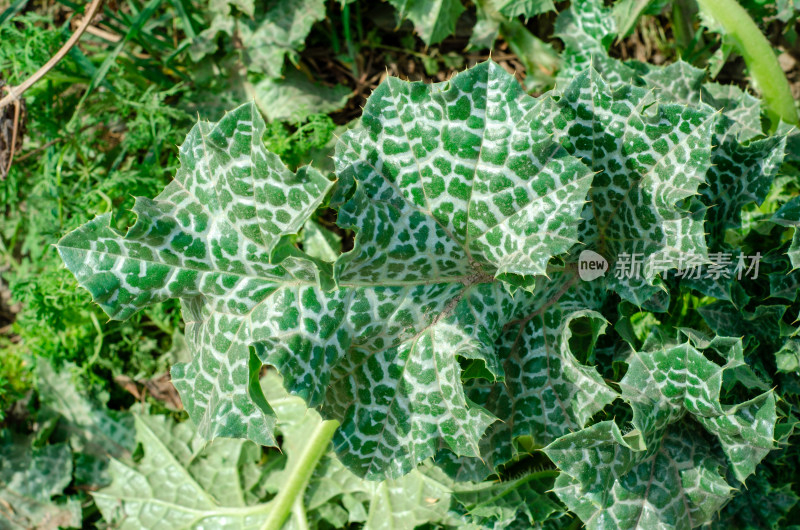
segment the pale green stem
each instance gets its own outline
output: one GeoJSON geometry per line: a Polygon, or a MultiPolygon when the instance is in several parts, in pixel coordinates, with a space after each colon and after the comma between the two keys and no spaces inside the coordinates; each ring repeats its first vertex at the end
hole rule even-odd
{"type": "Polygon", "coordinates": [[[798,117],[790,87],[773,51],[772,47],[743,7],[734,0],[697,0],[702,10],[719,23],[727,34],[733,39],[763,97],[771,123],[771,130],[774,132],[778,125],[778,119],[794,125],[798,125],[798,117]]]}
{"type": "Polygon", "coordinates": [[[261,530],[279,530],[283,525],[289,515],[296,500],[304,491],[307,483],[322,456],[327,450],[339,423],[333,419],[321,423],[316,427],[292,471],[290,478],[270,504],[270,510],[266,520],[261,530]]]}
{"type": "Polygon", "coordinates": [[[293,522],[298,529],[299,530],[310,530],[309,527],[305,511],[303,504],[303,499],[301,495],[296,498],[296,499],[293,505],[292,510],[293,522]]]}

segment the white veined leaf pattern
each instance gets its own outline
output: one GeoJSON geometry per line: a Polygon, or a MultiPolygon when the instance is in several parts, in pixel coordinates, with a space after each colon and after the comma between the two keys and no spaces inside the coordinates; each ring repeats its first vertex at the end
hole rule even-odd
{"type": "MultiPolygon", "coordinates": [[[[704,82],[706,73],[682,61],[677,62],[662,67],[641,63],[630,63],[641,77],[640,82],[654,90],[659,99],[690,105],[694,108],[717,109],[722,111],[713,127],[711,164],[705,176],[705,182],[699,186],[700,199],[691,209],[704,216],[705,236],[709,252],[718,257],[724,252],[737,257],[737,252],[724,243],[724,233],[729,228],[738,228],[741,223],[741,209],[750,203],[762,204],[781,166],[786,150],[787,136],[782,134],[759,139],[754,138],[762,135],[759,101],[737,87],[704,82]]],[[[700,278],[684,278],[684,285],[690,286],[709,296],[744,303],[741,288],[734,279],[736,263],[731,263],[729,276],[716,277],[708,274],[704,266],[700,278]]],[[[683,266],[688,267],[694,257],[685,255],[683,266]]]]}
{"type": "MultiPolygon", "coordinates": [[[[338,139],[335,157],[337,186],[311,167],[291,173],[260,141],[265,127],[253,104],[242,106],[215,124],[198,123],[181,148],[181,169],[158,198],[136,200],[137,222],[124,234],[112,228],[107,214],[63,237],[58,249],[70,269],[112,318],[125,318],[149,304],[173,297],[181,298],[193,360],[173,366],[173,379],[201,436],[248,438],[262,444],[274,444],[275,416],[258,380],[264,363],[276,367],[287,390],[341,425],[332,444],[346,468],[366,479],[398,478],[433,456],[452,475],[478,481],[519,457],[523,437],[526,449],[541,447],[562,471],[554,490],[590,527],[662,524],[690,527],[708,520],[731,492],[728,476],[743,481],[774,445],[775,399],[771,391],[734,405],[720,403],[724,374],[735,370],[750,377],[750,390],[764,387],[744,363],[741,344],[653,341],[651,349],[631,354],[617,393],[593,366],[595,344],[607,325],[601,310],[609,287],[633,303],[648,301],[659,284],[658,272],[677,266],[678,255],[706,256],[703,215],[684,206],[708,178],[736,175],[722,163],[711,171],[713,136],[731,140],[718,154],[754,153],[748,160],[765,161],[736,193],[740,204],[759,199],[784,150],[780,138],[740,144],[735,123],[721,120],[709,105],[688,106],[659,102],[653,92],[628,84],[608,84],[593,68],[579,75],[562,92],[531,99],[501,66],[489,61],[433,86],[388,79],[369,98],[360,124],[338,139]],[[611,277],[587,283],[578,279],[575,249],[591,248],[615,263],[622,255],[636,253],[661,259],[638,285],[611,277]],[[339,227],[355,233],[354,249],[339,256],[328,238],[310,257],[294,245],[298,232],[315,227],[309,220],[331,191],[339,227]],[[586,425],[617,398],[633,410],[633,431],[624,436],[613,422],[586,425]]],[[[700,312],[718,333],[733,321],[713,303],[700,312]]],[[[697,83],[674,89],[690,99],[697,83]]],[[[793,223],[790,211],[775,222],[793,223]]]]}
{"type": "Polygon", "coordinates": [[[347,133],[337,146],[337,175],[348,185],[354,180],[360,183],[349,202],[341,208],[339,224],[359,230],[360,251],[344,255],[337,267],[337,282],[370,281],[391,273],[399,280],[488,274],[525,287],[529,282],[526,276],[542,275],[551,256],[565,251],[578,239],[574,224],[575,200],[584,200],[591,174],[552,140],[542,126],[549,113],[545,102],[528,97],[513,77],[490,60],[460,74],[449,81],[430,85],[403,82],[391,77],[374,92],[364,110],[361,127],[347,133]],[[429,250],[417,259],[425,266],[410,267],[407,252],[429,250]],[[403,221],[378,225],[360,211],[363,207],[381,219],[403,221]],[[427,250],[422,235],[442,242],[427,250]],[[386,250],[385,255],[372,259],[374,247],[386,250]],[[409,228],[409,234],[400,239],[400,228],[409,228]]]}
{"type": "Polygon", "coordinates": [[[707,183],[701,186],[699,190],[708,209],[706,213],[706,228],[709,249],[718,250],[722,243],[725,229],[741,225],[741,208],[750,203],[761,204],[769,191],[783,161],[786,142],[786,136],[775,136],[751,141],[744,145],[734,136],[737,130],[732,121],[722,116],[714,136],[713,163],[707,174],[707,183]]]}
{"type": "Polygon", "coordinates": [[[708,359],[690,344],[685,344],[651,352],[634,354],[625,377],[620,383],[622,394],[633,408],[633,423],[642,434],[648,449],[657,444],[667,426],[689,415],[709,432],[717,436],[736,478],[742,482],[754,471],[756,465],[773,447],[773,431],[776,419],[774,394],[768,391],[749,401],[733,405],[720,404],[720,393],[724,369],[708,359]]]}
{"type": "Polygon", "coordinates": [[[763,134],[761,119],[761,101],[735,85],[724,85],[710,82],[703,84],[703,99],[716,108],[724,111],[724,116],[733,122],[732,129],[729,134],[734,135],[741,142],[745,142],[763,134]]]}
{"type": "Polygon", "coordinates": [[[660,98],[697,107],[711,107],[725,111],[714,124],[712,147],[712,163],[706,174],[706,182],[699,187],[703,202],[707,208],[705,224],[709,248],[718,249],[722,241],[722,232],[729,227],[738,227],[741,221],[741,208],[752,202],[760,205],[766,196],[783,160],[786,143],[786,135],[777,135],[757,140],[753,138],[761,135],[759,101],[737,87],[704,82],[705,73],[681,60],[664,67],[641,65],[643,81],[648,88],[654,88],[660,98]]]}
{"type": "MultiPolygon", "coordinates": [[[[691,262],[694,266],[707,260],[702,248],[701,217],[705,216],[704,227],[709,252],[726,252],[731,250],[722,244],[725,229],[739,226],[741,207],[753,202],[759,204],[763,201],[778,171],[786,150],[786,136],[780,135],[757,139],[761,134],[760,101],[733,85],[704,83],[706,72],[679,60],[664,67],[631,61],[624,63],[607,55],[616,30],[611,19],[601,16],[605,9],[600,2],[588,1],[573,4],[560,15],[557,24],[558,32],[564,43],[567,60],[559,78],[562,85],[591,63],[601,74],[612,90],[629,90],[629,82],[654,90],[640,103],[644,109],[657,101],[682,104],[699,111],[722,110],[713,125],[711,141],[711,162],[697,190],[701,193],[701,201],[691,208],[694,213],[690,216],[683,215],[683,220],[677,227],[688,237],[683,241],[696,248],[689,253],[684,245],[682,259],[676,255],[655,254],[648,259],[661,266],[651,268],[651,273],[674,266],[682,268],[691,262]],[[576,39],[574,35],[585,35],[586,39],[576,39]]],[[[658,280],[654,284],[646,277],[638,281],[613,282],[623,297],[644,307],[662,311],[650,296],[666,293],[657,290],[658,280]]],[[[741,289],[727,277],[712,279],[688,279],[693,287],[708,295],[730,300],[740,297],[741,289]]],[[[686,191],[696,189],[693,183],[686,191]]],[[[594,189],[589,196],[594,198],[594,189]]]]}
{"type": "Polygon", "coordinates": [[[596,172],[589,194],[589,203],[583,213],[581,241],[607,259],[613,269],[619,260],[636,255],[647,260],[639,270],[631,270],[629,276],[608,275],[608,285],[624,298],[639,305],[656,294],[656,274],[676,266],[691,257],[707,261],[702,219],[677,206],[679,202],[695,194],[711,163],[711,131],[717,116],[708,110],[667,103],[655,103],[647,90],[625,84],[614,90],[594,69],[576,77],[553,105],[553,117],[547,126],[569,152],[579,157],[596,172]]]}
{"type": "MultiPolygon", "coordinates": [[[[361,126],[345,134],[337,146],[337,175],[351,195],[339,208],[339,225],[356,231],[355,248],[333,266],[338,287],[351,297],[346,318],[353,342],[341,345],[340,364],[334,368],[323,411],[343,422],[333,442],[345,464],[369,477],[401,475],[438,450],[438,436],[458,455],[479,456],[478,441],[495,418],[481,407],[472,406],[463,391],[458,357],[482,361],[496,379],[503,376],[493,345],[504,325],[521,312],[529,298],[522,290],[513,295],[496,277],[531,290],[533,276],[543,274],[549,258],[570,248],[577,234],[573,220],[579,211],[591,177],[585,166],[570,156],[537,127],[538,103],[524,93],[512,76],[490,61],[456,76],[447,83],[431,85],[389,79],[374,92],[365,108],[361,126]]],[[[280,345],[272,344],[258,351],[276,351],[280,345]]]]}
{"type": "Polygon", "coordinates": [[[448,473],[461,480],[481,480],[518,455],[518,450],[514,440],[524,436],[532,447],[543,447],[559,437],[583,428],[591,417],[616,397],[616,392],[606,385],[594,366],[590,365],[592,350],[598,336],[603,333],[607,324],[602,315],[592,309],[599,309],[605,297],[601,284],[580,282],[573,271],[553,275],[553,280],[537,291],[525,317],[507,327],[499,342],[498,350],[505,373],[505,384],[493,384],[485,379],[472,379],[467,385],[469,397],[503,420],[492,425],[481,442],[481,458],[458,458],[444,450],[439,457],[448,473]],[[573,351],[570,345],[574,325],[579,325],[590,338],[584,345],[589,350],[573,351]]]}
{"type": "Polygon", "coordinates": [[[723,462],[711,452],[709,443],[695,427],[681,423],[670,427],[659,441],[657,448],[651,453],[639,450],[635,434],[624,437],[614,421],[604,421],[578,432],[561,438],[546,448],[546,453],[562,471],[555,483],[554,491],[565,504],[579,516],[588,529],[624,528],[629,529],[670,528],[688,530],[709,521],[728,499],[732,489],[723,478],[723,462]]]}
{"type": "Polygon", "coordinates": [[[631,82],[635,76],[634,70],[619,61],[608,56],[607,52],[617,34],[616,22],[611,9],[605,7],[603,0],[583,0],[579,2],[571,2],[569,8],[559,14],[555,26],[555,35],[564,42],[564,50],[562,54],[562,64],[556,79],[556,89],[560,90],[569,85],[573,78],[591,67],[601,72],[605,79],[612,84],[631,82]]]}
{"type": "Polygon", "coordinates": [[[339,224],[356,232],[355,248],[332,264],[310,258],[290,244],[289,235],[298,233],[333,185],[310,167],[291,174],[260,142],[265,126],[252,105],[241,107],[216,124],[198,124],[181,147],[181,167],[174,181],[154,200],[137,200],[138,222],[124,235],[109,227],[110,218],[102,216],[64,237],[58,246],[64,260],[110,316],[123,319],[147,304],[171,297],[181,298],[193,360],[173,367],[173,380],[202,436],[246,437],[262,444],[273,444],[274,415],[257,382],[263,362],[277,367],[288,390],[342,423],[334,442],[346,465],[368,478],[402,475],[433,454],[442,441],[458,455],[478,456],[478,442],[494,417],[464,396],[459,358],[481,361],[496,380],[504,375],[493,346],[505,324],[523,314],[535,276],[542,275],[549,260],[577,243],[577,218],[591,180],[591,171],[549,137],[539,119],[547,108],[523,92],[512,76],[490,61],[435,86],[389,79],[370,97],[360,126],[344,135],[337,146],[336,169],[341,183],[333,203],[339,207],[339,224]]]}
{"type": "Polygon", "coordinates": [[[556,481],[555,492],[591,528],[649,528],[653,527],[692,528],[708,521],[727,499],[732,488],[727,482],[725,468],[729,467],[733,476],[742,483],[774,446],[773,436],[776,420],[775,398],[772,392],[766,392],[748,401],[730,405],[719,403],[725,370],[743,368],[740,339],[718,338],[708,342],[694,332],[686,331],[697,347],[711,348],[727,362],[723,367],[710,360],[689,342],[633,354],[626,374],[619,384],[623,398],[633,409],[633,430],[624,436],[614,422],[606,421],[556,440],[544,450],[563,472],[556,481]],[[708,436],[716,437],[722,451],[717,450],[708,436]]]}
{"type": "MultiPolygon", "coordinates": [[[[591,66],[600,72],[604,79],[614,88],[630,83],[655,89],[658,99],[700,107],[710,106],[724,111],[724,115],[730,122],[725,124],[726,134],[730,134],[743,143],[763,134],[761,120],[761,101],[734,85],[724,85],[705,81],[706,71],[696,68],[681,59],[664,67],[632,60],[623,62],[610,56],[608,52],[614,39],[619,37],[614,18],[610,16],[611,10],[599,0],[587,0],[582,2],[574,2],[560,14],[556,22],[556,34],[565,44],[563,55],[565,59],[557,79],[557,88],[562,89],[576,76],[591,66]]],[[[779,130],[787,133],[792,129],[784,124],[779,130]]]]}
{"type": "Polygon", "coordinates": [[[67,527],[72,528],[79,527],[81,523],[81,503],[75,498],[65,498],[64,491],[72,482],[73,464],[69,443],[50,444],[39,447],[33,439],[14,435],[10,430],[3,428],[0,433],[0,528],[11,529],[67,527]]]}
{"type": "Polygon", "coordinates": [[[593,415],[613,400],[616,395],[603,381],[595,367],[583,364],[591,359],[591,351],[572,352],[570,343],[573,333],[571,326],[579,322],[590,330],[592,346],[604,331],[607,323],[600,313],[589,309],[594,301],[591,289],[580,286],[565,294],[555,303],[530,315],[516,327],[510,328],[503,340],[502,351],[506,360],[506,387],[511,403],[512,414],[505,420],[511,431],[511,437],[529,436],[534,446],[540,447],[569,432],[583,427],[593,415]],[[577,356],[585,356],[581,362],[577,356]]]}
{"type": "MultiPolygon", "coordinates": [[[[184,404],[204,436],[246,437],[265,445],[272,445],[274,418],[259,389],[256,378],[261,366],[249,353],[250,341],[260,333],[279,333],[292,319],[293,313],[273,311],[273,307],[288,308],[294,300],[320,296],[320,271],[310,259],[288,255],[281,245],[282,236],[297,232],[333,184],[313,169],[302,169],[296,176],[263,147],[264,124],[254,105],[248,104],[228,114],[218,124],[198,123],[180,148],[181,166],[175,178],[155,200],[138,198],[134,208],[138,221],[123,235],[110,226],[110,214],[102,215],[64,237],[57,245],[62,259],[111,318],[123,319],[147,305],[172,297],[182,298],[187,340],[193,353],[192,362],[173,365],[172,376],[184,404]]],[[[329,324],[322,309],[317,319],[323,329],[329,324]]],[[[326,342],[324,332],[308,340],[326,342]]]]}
{"type": "Polygon", "coordinates": [[[740,383],[747,388],[764,392],[769,390],[770,386],[759,378],[746,362],[744,356],[744,342],[741,338],[718,335],[708,336],[690,328],[680,328],[680,334],[686,337],[696,349],[705,351],[710,349],[709,353],[713,356],[715,354],[726,361],[723,370],[722,385],[723,391],[729,391],[736,383],[740,383]]]}
{"type": "Polygon", "coordinates": [[[715,258],[718,263],[722,263],[722,258],[730,256],[729,263],[723,264],[729,272],[725,276],[710,274],[708,266],[702,268],[699,277],[685,278],[684,284],[710,296],[733,302],[741,306],[747,303],[737,276],[744,270],[736,268],[750,265],[749,259],[741,263],[740,252],[725,242],[725,235],[728,228],[740,228],[742,208],[752,203],[761,205],[766,197],[781,166],[786,148],[786,136],[778,135],[742,143],[737,136],[742,130],[736,122],[722,114],[716,125],[713,137],[712,165],[706,175],[706,182],[699,187],[700,201],[705,217],[704,222],[709,258],[715,258]]]}
{"type": "MultiPolygon", "coordinates": [[[[758,139],[762,134],[760,101],[734,85],[724,85],[704,82],[707,73],[680,60],[664,67],[633,61],[624,63],[608,56],[608,49],[617,31],[611,20],[599,16],[606,8],[594,0],[572,4],[559,18],[560,35],[565,44],[566,65],[560,74],[562,81],[570,79],[590,63],[600,71],[612,90],[628,89],[628,82],[652,89],[655,96],[646,96],[646,106],[657,100],[685,105],[698,110],[721,110],[713,126],[711,142],[711,162],[698,189],[702,198],[691,207],[693,215],[685,217],[682,230],[688,231],[697,244],[695,252],[683,252],[683,259],[666,259],[661,254],[650,258],[667,268],[673,264],[680,268],[697,265],[707,260],[701,249],[700,217],[705,217],[704,227],[708,250],[715,253],[728,252],[737,255],[723,242],[725,229],[740,226],[742,207],[754,202],[760,205],[768,192],[784,158],[793,151],[786,146],[792,137],[789,128],[782,128],[778,135],[758,139]],[[587,46],[573,36],[586,34],[587,46]]],[[[741,288],[729,277],[709,278],[704,273],[702,278],[685,278],[686,284],[710,296],[744,303],[741,288]]],[[[664,310],[647,298],[659,292],[645,277],[645,281],[617,282],[622,297],[654,310],[664,310]]],[[[798,254],[793,245],[788,254],[798,254]]]]}
{"type": "Polygon", "coordinates": [[[635,63],[631,66],[635,67],[647,87],[655,89],[658,98],[702,107],[704,100],[708,101],[708,97],[701,96],[705,77],[705,71],[694,67],[688,63],[680,60],[665,66],[655,66],[645,63],[635,63]]]}

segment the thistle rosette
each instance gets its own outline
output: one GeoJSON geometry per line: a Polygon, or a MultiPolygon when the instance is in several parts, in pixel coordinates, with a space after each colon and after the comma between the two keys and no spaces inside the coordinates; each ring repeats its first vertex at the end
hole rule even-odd
{"type": "Polygon", "coordinates": [[[139,199],[134,209],[139,219],[124,235],[111,228],[109,216],[101,216],[61,239],[59,251],[70,269],[112,318],[125,318],[148,304],[173,297],[181,298],[193,360],[173,366],[173,380],[202,436],[246,437],[262,444],[273,444],[274,415],[257,382],[262,364],[276,366],[287,389],[342,424],[333,441],[346,465],[370,479],[404,474],[444,444],[459,455],[478,456],[480,436],[496,418],[466,397],[461,381],[460,358],[483,363],[494,380],[505,377],[494,346],[505,325],[523,313],[536,277],[544,274],[550,259],[577,244],[576,219],[583,204],[593,174],[546,133],[547,105],[526,95],[510,74],[488,61],[441,84],[427,85],[389,79],[370,96],[360,125],[339,140],[335,160],[339,183],[334,197],[340,226],[356,232],[355,247],[330,266],[303,253],[291,241],[334,185],[311,167],[292,173],[260,142],[265,126],[252,104],[238,108],[216,124],[198,123],[181,148],[181,167],[172,183],[155,200],[139,199]]]}

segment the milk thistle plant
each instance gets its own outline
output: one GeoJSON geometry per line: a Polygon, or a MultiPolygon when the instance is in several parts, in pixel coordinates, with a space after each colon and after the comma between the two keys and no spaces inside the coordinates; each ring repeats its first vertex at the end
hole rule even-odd
{"type": "MultiPolygon", "coordinates": [[[[125,319],[152,303],[180,298],[192,360],[172,366],[171,377],[201,438],[238,438],[275,446],[286,399],[319,413],[292,455],[286,486],[270,504],[257,507],[192,509],[196,521],[229,521],[239,527],[280,528],[313,475],[335,464],[360,484],[437,476],[465,506],[456,524],[488,526],[493,519],[525,515],[528,524],[555,524],[565,505],[589,528],[693,528],[711,521],[750,481],[770,451],[783,451],[792,426],[769,374],[796,371],[797,238],[791,240],[800,209],[780,173],[788,136],[762,134],[760,101],[736,88],[703,82],[705,73],[679,61],[664,68],[616,60],[607,55],[608,28],[596,2],[580,2],[559,18],[557,29],[565,39],[564,65],[556,90],[531,98],[505,69],[490,60],[433,85],[388,78],[370,96],[358,125],[338,138],[332,178],[309,165],[293,172],[263,146],[264,123],[253,103],[238,107],[215,123],[197,122],[180,148],[180,168],[159,196],[135,201],[136,222],[126,231],[115,230],[107,213],[64,236],[57,247],[66,265],[112,319],[125,319]],[[304,237],[319,210],[334,210],[339,235],[353,234],[353,249],[326,258],[304,237]],[[501,493],[476,500],[474,484],[514,466],[531,453],[539,460],[501,493]],[[735,258],[720,263],[719,255],[752,256],[763,256],[759,276],[742,277],[735,258]],[[588,252],[606,262],[590,279],[581,274],[580,260],[588,252]],[[613,274],[630,256],[641,256],[647,264],[634,274],[613,274]],[[701,273],[685,274],[688,261],[701,273]]],[[[144,461],[138,468],[120,466],[110,489],[95,495],[105,516],[149,526],[147,500],[134,500],[121,482],[136,474],[145,482],[156,480],[144,461]]],[[[165,518],[189,517],[184,501],[173,499],[165,518]]],[[[140,419],[137,428],[144,440],[158,429],[140,419]]],[[[145,455],[159,453],[153,440],[144,444],[145,455]]]]}

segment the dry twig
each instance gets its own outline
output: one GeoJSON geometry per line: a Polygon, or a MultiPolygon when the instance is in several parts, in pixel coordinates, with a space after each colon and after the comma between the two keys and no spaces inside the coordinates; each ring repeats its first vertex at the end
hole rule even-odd
{"type": "Polygon", "coordinates": [[[21,84],[14,87],[5,87],[9,93],[0,100],[0,109],[17,101],[24,92],[43,77],[60,61],[79,40],[83,33],[86,31],[99,8],[103,0],[93,0],[85,12],[83,20],[77,30],[49,61],[21,84]]]}

